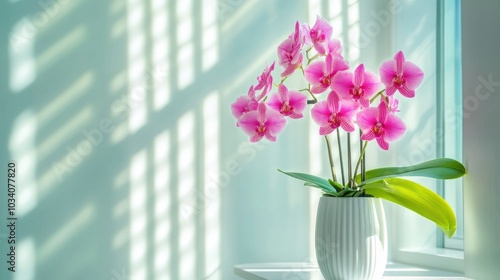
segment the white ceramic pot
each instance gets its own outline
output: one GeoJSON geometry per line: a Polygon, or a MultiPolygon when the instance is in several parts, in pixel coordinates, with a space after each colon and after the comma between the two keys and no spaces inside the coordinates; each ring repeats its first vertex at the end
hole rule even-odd
{"type": "Polygon", "coordinates": [[[364,197],[336,197],[322,196],[318,208],[316,224],[316,237],[315,244],[317,261],[322,274],[326,280],[341,279],[350,280],[381,279],[387,263],[387,235],[385,215],[381,199],[364,197]]]}

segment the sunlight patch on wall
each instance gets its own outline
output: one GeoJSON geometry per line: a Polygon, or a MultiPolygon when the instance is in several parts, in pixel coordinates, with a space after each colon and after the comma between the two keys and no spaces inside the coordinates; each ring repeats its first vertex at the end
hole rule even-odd
{"type": "Polygon", "coordinates": [[[242,26],[242,21],[252,19],[248,15],[252,14],[254,11],[260,9],[258,5],[263,5],[258,1],[229,0],[218,1],[220,3],[225,2],[218,11],[219,11],[218,17],[223,19],[223,23],[221,29],[221,34],[227,34],[231,31],[240,26],[242,26]]]}
{"type": "MultiPolygon", "coordinates": [[[[31,24],[36,27],[38,31],[40,36],[45,36],[52,28],[57,26],[62,20],[69,16],[74,14],[74,13],[81,4],[87,2],[80,0],[59,0],[55,1],[43,1],[48,4],[45,8],[41,5],[39,5],[39,10],[29,16],[31,16],[31,24]]],[[[41,1],[37,1],[37,3],[43,3],[41,1]]]]}
{"type": "Polygon", "coordinates": [[[177,47],[178,51],[177,56],[177,64],[178,74],[177,79],[178,89],[181,90],[193,83],[195,72],[194,59],[195,55],[194,50],[193,34],[194,30],[193,17],[193,0],[176,0],[176,8],[177,40],[177,47]]]}
{"type": "Polygon", "coordinates": [[[322,14],[321,0],[309,0],[308,3],[308,10],[309,24],[312,26],[316,20],[317,16],[321,16],[322,14]]]}
{"type": "Polygon", "coordinates": [[[205,278],[209,275],[211,280],[221,279],[221,274],[220,269],[221,261],[220,257],[221,237],[220,207],[221,202],[219,186],[215,182],[214,178],[220,169],[220,118],[219,97],[218,93],[212,93],[206,97],[203,103],[204,150],[204,205],[205,243],[205,278]]]}
{"type": "Polygon", "coordinates": [[[359,50],[360,42],[360,11],[359,2],[356,0],[350,0],[348,6],[347,17],[348,15],[348,30],[345,30],[349,36],[348,41],[350,46],[347,59],[352,63],[351,67],[359,62],[360,56],[360,48],[359,50]]]}
{"type": "Polygon", "coordinates": [[[36,61],[39,71],[42,72],[54,64],[58,61],[62,59],[63,56],[68,54],[69,52],[82,45],[87,36],[88,29],[83,25],[81,25],[74,28],[70,31],[65,36],[61,38],[37,57],[36,61]]]}
{"type": "Polygon", "coordinates": [[[58,258],[57,251],[65,246],[74,239],[76,235],[81,233],[85,227],[89,227],[95,215],[95,207],[92,205],[87,205],[81,209],[81,210],[68,220],[61,225],[61,226],[55,233],[51,235],[50,239],[46,241],[42,244],[37,252],[38,265],[42,265],[44,261],[46,261],[52,258],[58,258]]]}
{"type": "MultiPolygon", "coordinates": [[[[125,215],[129,213],[130,199],[129,194],[125,195],[122,191],[125,186],[130,182],[129,168],[127,167],[119,172],[116,176],[113,181],[113,188],[115,196],[121,198],[115,205],[113,208],[113,218],[116,222],[122,220],[125,215]]],[[[115,250],[121,249],[129,240],[129,228],[127,224],[121,224],[122,228],[118,229],[113,237],[112,244],[112,248],[115,250]]]]}
{"type": "Polygon", "coordinates": [[[127,82],[127,72],[125,71],[118,71],[113,77],[110,82],[109,85],[109,91],[114,95],[115,95],[122,91],[126,88],[127,82]]]}
{"type": "Polygon", "coordinates": [[[11,134],[10,132],[9,147],[10,155],[11,159],[17,159],[16,166],[16,172],[20,172],[20,176],[14,180],[16,180],[17,191],[19,203],[17,204],[16,215],[21,218],[35,208],[38,202],[37,184],[36,175],[37,154],[36,151],[37,121],[34,113],[30,110],[25,110],[14,120],[11,134]]]}
{"type": "Polygon", "coordinates": [[[195,206],[196,208],[195,193],[195,165],[195,133],[194,129],[195,121],[194,113],[190,110],[179,119],[177,128],[178,134],[177,144],[178,150],[178,201],[180,206],[179,217],[179,245],[178,249],[179,255],[179,279],[196,279],[196,264],[195,245],[196,241],[195,237],[196,217],[195,206]]]}
{"type": "Polygon", "coordinates": [[[331,3],[327,6],[329,6],[329,14],[330,22],[333,28],[332,37],[338,39],[342,41],[343,27],[344,29],[343,22],[343,1],[336,1],[335,3],[331,3]]]}
{"type": "Polygon", "coordinates": [[[168,42],[169,34],[169,22],[168,5],[170,4],[168,0],[152,0],[151,6],[152,22],[153,57],[152,61],[154,69],[163,69],[166,73],[166,78],[161,80],[162,82],[155,83],[153,91],[153,107],[156,112],[164,108],[170,101],[171,89],[169,73],[170,69],[169,57],[170,55],[170,46],[168,42]]]}
{"type": "MultiPolygon", "coordinates": [[[[322,159],[326,156],[321,148],[324,144],[323,139],[319,134],[319,128],[317,124],[309,117],[309,131],[308,133],[309,137],[308,141],[309,145],[309,160],[308,158],[309,165],[309,171],[313,174],[317,175],[322,174],[323,168],[323,160],[317,160],[322,159]]],[[[310,207],[309,216],[309,236],[315,236],[315,228],[316,214],[318,202],[318,196],[309,194],[309,203],[310,207]]],[[[315,255],[315,242],[313,237],[309,241],[309,255],[314,258],[315,255]]]]}
{"type": "MultiPolygon", "coordinates": [[[[92,117],[93,111],[90,106],[86,106],[73,115],[73,116],[60,127],[55,131],[46,139],[38,145],[38,154],[41,160],[45,158],[54,152],[56,148],[63,150],[71,149],[72,147],[69,146],[63,147],[63,143],[67,142],[72,137],[79,134],[79,128],[84,127],[86,123],[88,123],[92,117]]],[[[82,137],[80,139],[84,137],[81,133],[82,137]]]]}
{"type": "MultiPolygon", "coordinates": [[[[36,34],[35,30],[31,36],[23,37],[23,42],[12,40],[9,41],[10,76],[9,85],[12,93],[16,93],[20,92],[33,83],[36,78],[36,67],[34,57],[34,45],[36,34]]],[[[24,29],[26,29],[26,23],[27,19],[25,17],[15,24],[12,30],[12,34],[22,34],[24,29]]]]}
{"type": "Polygon", "coordinates": [[[149,279],[148,275],[146,259],[147,253],[147,231],[149,220],[148,222],[147,207],[147,184],[147,154],[145,148],[134,155],[131,160],[130,167],[130,193],[129,197],[130,229],[130,242],[129,263],[131,279],[144,280],[149,279]]]}
{"type": "Polygon", "coordinates": [[[130,115],[128,119],[128,128],[130,133],[134,133],[146,124],[147,120],[147,109],[146,96],[147,94],[145,86],[144,88],[146,77],[146,65],[145,50],[146,40],[144,32],[145,22],[145,9],[142,1],[138,0],[127,0],[127,7],[128,53],[128,71],[129,101],[133,102],[135,106],[129,111],[130,115]]]}
{"type": "Polygon", "coordinates": [[[36,248],[35,241],[31,238],[25,238],[21,240],[18,246],[16,246],[18,251],[17,262],[22,265],[22,269],[17,269],[15,273],[13,273],[14,277],[13,280],[34,280],[36,273],[36,248]]]}
{"type": "Polygon", "coordinates": [[[171,213],[169,190],[171,179],[170,173],[171,169],[169,165],[171,153],[171,143],[169,131],[165,131],[155,138],[154,145],[154,168],[155,172],[154,179],[154,190],[155,208],[154,212],[155,218],[154,247],[154,279],[160,280],[164,279],[166,280],[170,279],[171,269],[170,243],[171,229],[171,222],[169,213],[171,213]]]}
{"type": "Polygon", "coordinates": [[[62,93],[58,94],[56,98],[51,100],[46,106],[37,113],[37,120],[41,126],[44,126],[60,113],[68,108],[70,104],[75,104],[76,100],[82,97],[90,88],[94,84],[95,78],[95,72],[88,70],[79,77],[66,89],[62,93]]]}
{"type": "Polygon", "coordinates": [[[126,34],[127,28],[127,22],[126,17],[122,16],[126,12],[125,10],[127,2],[120,0],[113,0],[110,4],[109,11],[110,15],[114,17],[115,19],[110,30],[111,30],[111,38],[116,39],[126,34]]]}
{"type": "Polygon", "coordinates": [[[202,67],[203,71],[207,71],[213,67],[217,62],[219,57],[218,42],[219,38],[218,37],[217,14],[217,0],[207,0],[202,2],[202,28],[203,30],[201,34],[202,38],[202,49],[203,54],[202,59],[202,67]]]}

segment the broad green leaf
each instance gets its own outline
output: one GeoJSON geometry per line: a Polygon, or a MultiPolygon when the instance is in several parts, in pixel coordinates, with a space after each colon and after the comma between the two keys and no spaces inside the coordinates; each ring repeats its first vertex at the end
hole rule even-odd
{"type": "Polygon", "coordinates": [[[337,196],[337,193],[336,192],[334,193],[331,192],[326,190],[322,187],[314,183],[308,182],[304,182],[304,186],[316,188],[320,189],[325,193],[327,193],[333,196],[337,196]]]}
{"type": "Polygon", "coordinates": [[[412,181],[398,178],[390,178],[366,184],[362,188],[367,194],[393,202],[413,211],[422,216],[432,221],[450,238],[455,233],[457,224],[455,214],[447,202],[437,194],[425,187],[412,181]]]}
{"type": "MultiPolygon", "coordinates": [[[[412,166],[402,167],[388,167],[375,169],[367,171],[366,174],[365,180],[363,184],[380,180],[386,178],[390,178],[402,176],[419,176],[440,179],[453,179],[458,178],[466,174],[466,169],[461,163],[455,160],[446,158],[439,158],[412,166]]],[[[361,178],[360,174],[356,178],[356,182],[360,184],[361,178]]]]}
{"type": "Polygon", "coordinates": [[[333,186],[328,182],[328,180],[312,175],[303,173],[291,172],[286,172],[279,169],[278,170],[278,171],[292,177],[306,182],[312,184],[307,186],[312,186],[314,185],[320,188],[324,191],[326,192],[335,194],[337,192],[333,186]]]}

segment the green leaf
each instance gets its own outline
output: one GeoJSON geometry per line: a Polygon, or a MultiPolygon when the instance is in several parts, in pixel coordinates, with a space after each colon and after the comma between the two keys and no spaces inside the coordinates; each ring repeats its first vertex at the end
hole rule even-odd
{"type": "Polygon", "coordinates": [[[393,202],[413,211],[422,216],[432,221],[449,237],[453,236],[456,230],[457,224],[455,214],[447,202],[437,194],[425,187],[412,181],[398,178],[390,178],[366,184],[362,188],[367,194],[393,202]]]}
{"type": "MultiPolygon", "coordinates": [[[[365,180],[363,184],[380,180],[386,178],[390,178],[402,176],[419,176],[440,179],[453,179],[461,177],[467,173],[465,167],[459,162],[455,160],[446,158],[439,158],[411,166],[403,167],[388,167],[375,169],[367,171],[366,174],[365,180]]],[[[356,178],[356,182],[360,184],[361,178],[359,174],[356,178]]]]}
{"type": "Polygon", "coordinates": [[[317,187],[322,189],[324,191],[330,193],[336,194],[337,192],[333,186],[328,182],[328,180],[312,175],[303,173],[291,172],[286,172],[279,169],[278,170],[278,171],[283,173],[294,178],[304,181],[309,184],[306,185],[308,186],[317,187]]]}
{"type": "Polygon", "coordinates": [[[334,187],[337,192],[339,192],[343,190],[344,188],[340,183],[336,182],[331,179],[328,179],[328,181],[330,184],[330,185],[334,187]]]}

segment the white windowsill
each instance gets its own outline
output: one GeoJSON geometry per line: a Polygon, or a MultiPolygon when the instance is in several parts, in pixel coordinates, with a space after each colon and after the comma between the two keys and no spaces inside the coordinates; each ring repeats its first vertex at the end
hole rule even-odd
{"type": "MultiPolygon", "coordinates": [[[[304,263],[261,263],[259,264],[243,264],[235,266],[235,274],[247,280],[290,280],[294,279],[307,280],[324,280],[316,264],[304,263]]],[[[383,279],[393,279],[391,280],[402,279],[406,280],[413,279],[467,279],[462,274],[453,272],[436,269],[419,267],[396,263],[389,262],[385,271],[383,279]]]]}
{"type": "Polygon", "coordinates": [[[417,266],[432,268],[434,269],[450,271],[455,273],[464,274],[464,251],[460,250],[447,249],[443,248],[429,248],[427,249],[399,249],[392,258],[402,263],[406,263],[417,266]]]}

